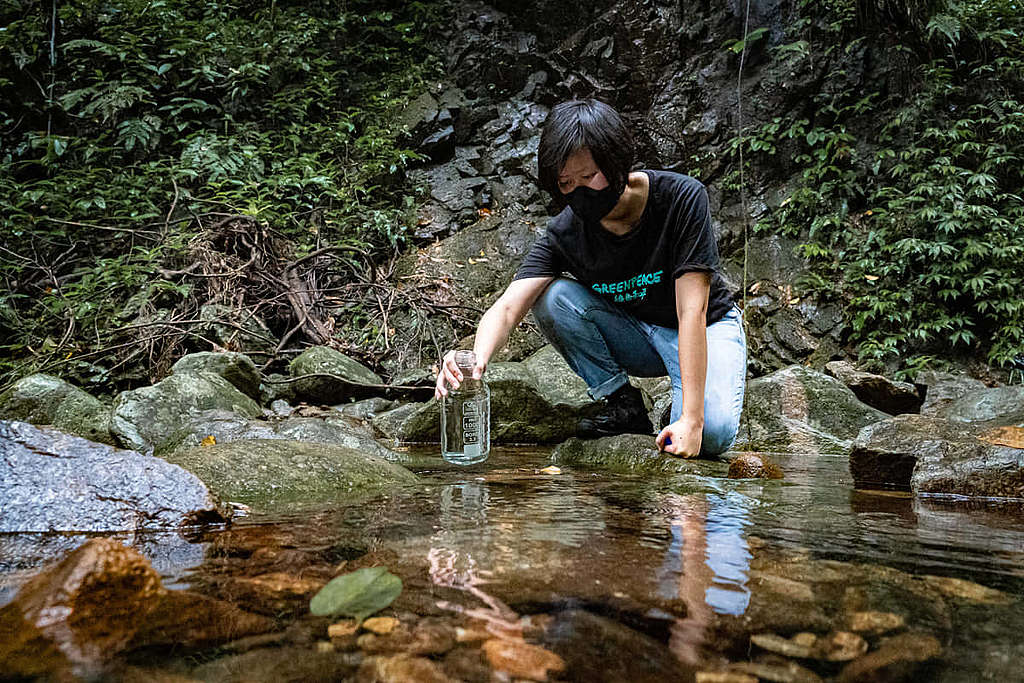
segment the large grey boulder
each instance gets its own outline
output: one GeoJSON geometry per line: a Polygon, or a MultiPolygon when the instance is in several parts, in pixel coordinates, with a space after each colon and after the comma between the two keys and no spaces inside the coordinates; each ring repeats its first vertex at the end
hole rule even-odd
{"type": "Polygon", "coordinates": [[[306,350],[289,364],[290,377],[297,378],[306,375],[319,375],[298,380],[293,383],[292,393],[297,399],[318,404],[332,404],[339,403],[353,396],[361,396],[368,393],[358,385],[380,385],[384,383],[381,377],[357,361],[329,347],[317,346],[306,350]]]}
{"type": "Polygon", "coordinates": [[[1017,441],[1005,438],[999,430],[986,429],[939,418],[910,415],[902,415],[867,427],[857,436],[850,457],[850,468],[856,487],[910,490],[919,493],[1024,498],[1024,449],[1012,447],[1017,441]]]}
{"type": "Polygon", "coordinates": [[[179,467],[157,458],[96,443],[52,429],[41,429],[22,422],[0,421],[0,532],[111,531],[150,529],[172,529],[197,522],[223,520],[217,502],[198,478],[179,467]]]}
{"type": "Polygon", "coordinates": [[[827,363],[825,367],[826,373],[842,382],[851,389],[858,399],[870,406],[892,415],[908,413],[919,413],[923,400],[921,393],[913,383],[890,380],[884,376],[859,370],[849,361],[840,360],[827,363]]]}
{"type": "Polygon", "coordinates": [[[963,374],[937,371],[923,371],[916,376],[915,383],[925,386],[925,398],[920,410],[920,414],[934,416],[946,405],[969,393],[987,388],[982,381],[963,374]]]}
{"type": "Polygon", "coordinates": [[[207,371],[222,377],[243,393],[255,400],[260,400],[260,374],[252,360],[244,354],[233,352],[202,352],[185,355],[171,367],[171,372],[175,374],[189,372],[207,371]]]}
{"type": "Polygon", "coordinates": [[[219,375],[203,371],[175,373],[154,385],[122,393],[115,398],[111,430],[122,445],[144,452],[163,446],[165,442],[187,427],[193,417],[202,411],[215,409],[230,411],[245,417],[255,417],[261,414],[260,406],[219,375]]]}
{"type": "Polygon", "coordinates": [[[659,452],[655,445],[653,435],[624,434],[592,440],[572,438],[556,446],[550,459],[556,464],[584,468],[590,468],[621,472],[652,474],[675,473],[725,477],[729,465],[723,461],[696,459],[685,459],[659,452]]]}
{"type": "Polygon", "coordinates": [[[113,440],[110,430],[110,408],[83,390],[61,379],[45,374],[34,374],[21,379],[0,396],[0,418],[27,422],[38,425],[52,425],[65,432],[98,442],[112,444],[113,440]]]}
{"type": "Polygon", "coordinates": [[[850,389],[837,380],[822,373],[800,366],[792,366],[748,382],[740,428],[734,450],[823,453],[847,455],[852,442],[863,427],[890,417],[860,402],[850,389]]]}
{"type": "MultiPolygon", "coordinates": [[[[485,378],[491,393],[491,443],[548,443],[561,441],[575,434],[579,420],[599,409],[599,404],[588,397],[585,384],[569,367],[553,347],[547,346],[521,362],[498,362],[489,364],[485,378]]],[[[373,421],[373,426],[386,436],[402,442],[439,442],[440,406],[434,399],[426,403],[410,404],[377,416],[373,421]]]]}
{"type": "Polygon", "coordinates": [[[988,426],[1024,425],[1024,386],[1006,386],[994,388],[988,388],[971,391],[957,399],[949,402],[936,411],[936,416],[958,422],[983,423],[988,426]]]}
{"type": "Polygon", "coordinates": [[[380,457],[390,461],[404,464],[408,459],[405,455],[391,450],[378,443],[368,429],[356,420],[339,414],[335,417],[296,417],[270,421],[246,418],[227,411],[214,410],[200,413],[182,430],[154,453],[162,458],[174,453],[190,450],[210,440],[217,444],[256,439],[276,439],[342,446],[380,457]]]}
{"type": "Polygon", "coordinates": [[[198,447],[169,454],[166,459],[193,472],[222,498],[263,508],[286,503],[300,502],[305,503],[349,500],[359,496],[417,482],[416,476],[402,467],[361,450],[339,445],[272,439],[251,439],[198,447]]]}

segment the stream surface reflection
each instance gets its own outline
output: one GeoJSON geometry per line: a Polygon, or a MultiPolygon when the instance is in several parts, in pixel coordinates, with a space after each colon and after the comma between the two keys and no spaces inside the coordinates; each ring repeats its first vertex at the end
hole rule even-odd
{"type": "MultiPolygon", "coordinates": [[[[523,615],[547,615],[546,628],[535,640],[565,657],[570,680],[687,680],[699,669],[719,668],[751,656],[750,634],[838,631],[855,613],[884,612],[901,615],[910,631],[934,635],[943,645],[943,656],[927,671],[929,681],[1021,680],[1024,579],[1024,517],[1020,506],[919,499],[899,494],[854,491],[845,459],[829,456],[775,456],[785,473],[783,481],[742,480],[686,475],[635,475],[563,468],[560,473],[546,473],[549,450],[496,448],[486,463],[463,469],[439,468],[419,471],[423,486],[350,505],[315,505],[241,520],[232,529],[169,542],[167,534],[126,539],[152,558],[169,587],[207,586],[212,572],[229,572],[241,546],[270,545],[309,550],[356,567],[385,563],[406,585],[397,609],[471,618],[512,630],[523,615]]],[[[42,537],[0,537],[6,584],[0,582],[0,599],[8,600],[25,570],[52,555],[42,537]],[[32,539],[42,544],[32,560],[32,539]]],[[[827,678],[839,674],[839,664],[816,664],[818,673],[827,678]]]]}

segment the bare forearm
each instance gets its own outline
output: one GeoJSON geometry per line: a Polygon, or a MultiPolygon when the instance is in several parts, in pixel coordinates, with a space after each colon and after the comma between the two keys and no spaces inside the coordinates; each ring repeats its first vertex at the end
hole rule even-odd
{"type": "Polygon", "coordinates": [[[516,318],[515,312],[511,310],[500,299],[484,313],[478,325],[474,345],[474,351],[481,364],[486,365],[494,353],[505,345],[512,328],[520,321],[516,318]]]}
{"type": "Polygon", "coordinates": [[[704,392],[707,368],[707,348],[705,315],[703,310],[697,308],[682,314],[679,319],[678,345],[682,392],[681,418],[703,424],[704,416],[704,392]]]}

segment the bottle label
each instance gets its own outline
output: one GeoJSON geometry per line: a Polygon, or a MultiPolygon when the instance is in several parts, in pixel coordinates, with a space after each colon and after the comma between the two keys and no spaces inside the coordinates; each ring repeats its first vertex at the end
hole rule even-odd
{"type": "Polygon", "coordinates": [[[478,444],[479,440],[479,414],[478,407],[472,402],[463,403],[462,429],[463,427],[463,440],[466,445],[478,444]]]}

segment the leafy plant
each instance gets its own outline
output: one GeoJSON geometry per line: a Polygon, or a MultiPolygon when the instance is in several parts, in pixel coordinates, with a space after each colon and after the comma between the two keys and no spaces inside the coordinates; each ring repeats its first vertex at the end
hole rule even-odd
{"type": "MultiPolygon", "coordinates": [[[[943,352],[959,348],[984,350],[990,363],[1006,366],[1024,351],[1024,272],[1019,265],[1024,261],[1024,166],[1020,163],[1024,141],[1024,51],[1024,10],[1016,3],[961,2],[944,4],[920,3],[913,8],[930,56],[919,66],[922,86],[901,102],[888,101],[878,93],[861,93],[842,82],[842,73],[835,69],[807,115],[793,118],[778,117],[733,142],[734,151],[741,146],[755,163],[792,168],[792,189],[781,205],[756,227],[760,230],[804,236],[799,251],[815,268],[804,284],[823,296],[837,296],[844,302],[861,358],[877,362],[897,360],[911,373],[943,352]],[[888,118],[877,115],[886,108],[894,114],[888,118]]],[[[835,28],[848,26],[848,14],[835,13],[835,28]]],[[[777,50],[780,60],[803,50],[777,50]]]]}

